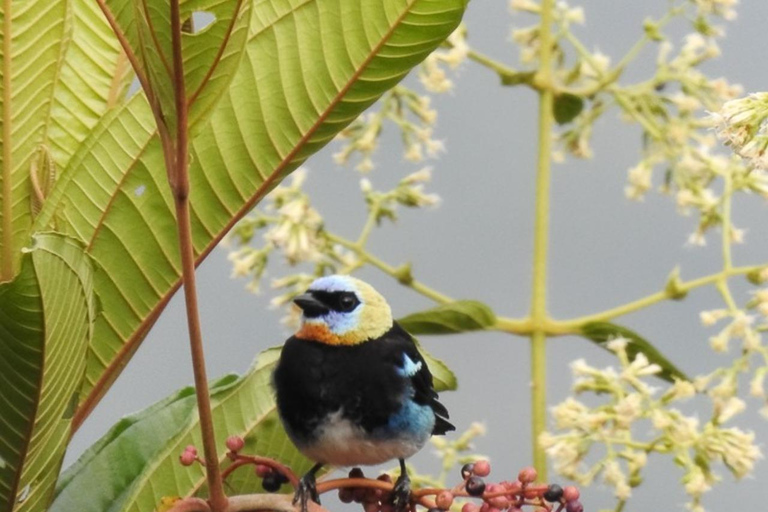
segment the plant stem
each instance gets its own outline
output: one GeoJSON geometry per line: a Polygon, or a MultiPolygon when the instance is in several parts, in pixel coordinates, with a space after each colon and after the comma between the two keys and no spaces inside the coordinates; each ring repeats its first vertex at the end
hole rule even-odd
{"type": "Polygon", "coordinates": [[[454,301],[454,299],[437,291],[418,281],[410,277],[403,278],[402,267],[395,267],[381,260],[366,250],[360,247],[357,242],[353,242],[347,239],[326,231],[326,236],[331,242],[336,243],[350,250],[365,263],[367,263],[379,269],[389,275],[395,278],[402,284],[411,288],[415,291],[441,304],[449,303],[454,301]]]}
{"type": "MultiPolygon", "coordinates": [[[[597,313],[563,321],[555,322],[561,334],[577,333],[582,325],[592,322],[605,321],[640,310],[657,303],[671,298],[669,292],[663,290],[617,307],[597,313]]],[[[727,271],[723,271],[680,283],[676,289],[680,292],[687,292],[700,287],[717,283],[722,280],[739,275],[745,275],[765,267],[763,265],[744,267],[734,267],[727,271]]]]}
{"type": "Polygon", "coordinates": [[[731,208],[733,189],[732,175],[727,171],[723,178],[724,182],[722,220],[722,244],[723,276],[717,282],[717,288],[731,313],[735,313],[738,309],[729,288],[727,277],[724,275],[733,269],[731,246],[732,227],[731,214],[732,208],[731,208]]]}
{"type": "Polygon", "coordinates": [[[531,338],[531,408],[533,461],[541,481],[547,481],[546,455],[537,440],[546,427],[546,349],[547,335],[543,327],[547,319],[546,289],[547,283],[547,260],[549,225],[549,208],[551,173],[551,151],[554,96],[552,70],[552,52],[553,42],[551,33],[553,4],[554,0],[543,0],[541,4],[540,47],[540,68],[534,81],[539,87],[539,108],[538,147],[535,206],[534,246],[533,255],[533,284],[531,302],[531,318],[534,328],[531,338]]]}
{"type": "Polygon", "coordinates": [[[182,264],[182,275],[195,386],[206,467],[207,482],[209,489],[209,502],[213,512],[223,512],[227,506],[227,499],[224,493],[218,460],[202,340],[196,288],[194,250],[193,246],[189,206],[188,141],[188,113],[183,64],[181,36],[182,32],[179,8],[179,0],[171,0],[170,8],[173,56],[174,88],[176,115],[176,133],[175,158],[173,158],[173,169],[169,169],[170,184],[173,191],[176,208],[179,242],[182,264]]]}

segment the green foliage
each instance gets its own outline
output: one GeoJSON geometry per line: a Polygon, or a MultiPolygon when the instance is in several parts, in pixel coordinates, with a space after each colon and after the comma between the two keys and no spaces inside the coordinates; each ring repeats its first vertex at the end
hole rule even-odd
{"type": "Polygon", "coordinates": [[[397,321],[408,331],[413,335],[430,334],[451,334],[488,329],[494,326],[496,322],[496,316],[488,306],[478,301],[470,300],[462,300],[440,305],[430,309],[405,316],[397,321]]]}
{"type": "Polygon", "coordinates": [[[622,338],[627,340],[626,352],[630,360],[634,360],[638,353],[644,354],[650,363],[659,365],[662,369],[656,376],[673,383],[675,379],[689,381],[690,379],[648,341],[632,330],[610,322],[591,322],[583,325],[581,333],[584,337],[594,342],[603,348],[610,351],[606,344],[617,338],[622,338]]]}
{"type": "MultiPolygon", "coordinates": [[[[314,3],[306,6],[315,16],[291,9],[287,1],[254,9],[250,32],[238,72],[213,113],[192,143],[190,175],[193,237],[199,260],[207,254],[234,222],[263,197],[280,180],[324,144],[397,81],[447,35],[459,21],[465,3],[461,0],[448,3],[431,0],[360,5],[350,0],[327,4],[321,12],[314,3]],[[348,15],[358,17],[365,30],[354,32],[344,31],[339,24],[348,15]],[[325,32],[321,43],[316,16],[320,16],[325,32]],[[381,34],[370,40],[365,34],[381,34]]],[[[83,400],[97,400],[117,375],[180,284],[180,271],[173,208],[151,112],[143,97],[136,97],[116,112],[104,117],[81,147],[38,217],[37,228],[42,228],[55,219],[61,229],[86,241],[89,253],[103,270],[96,279],[96,288],[104,305],[104,313],[97,321],[94,347],[89,359],[83,400]],[[113,256],[117,251],[132,255],[130,264],[113,256]]]]}
{"type": "Polygon", "coordinates": [[[2,189],[0,216],[0,280],[9,280],[17,273],[21,257],[19,249],[28,243],[33,213],[33,189],[29,182],[36,161],[47,147],[50,127],[49,120],[54,103],[52,97],[57,87],[58,67],[65,51],[71,15],[68,0],[52,0],[33,6],[28,2],[7,3],[11,8],[2,13],[3,23],[11,27],[10,33],[3,34],[11,53],[3,56],[4,65],[0,72],[4,86],[0,103],[2,107],[2,133],[0,157],[2,189]],[[29,14],[32,9],[36,11],[34,16],[29,14]]]}
{"type": "MultiPolygon", "coordinates": [[[[8,406],[0,419],[0,510],[43,510],[47,505],[70,432],[85,418],[124,367],[181,282],[176,224],[161,145],[176,139],[176,113],[170,1],[105,0],[106,8],[128,46],[127,54],[97,2],[90,0],[58,0],[49,2],[14,2],[6,12],[3,75],[0,225],[1,385],[0,398],[8,406]],[[132,78],[131,59],[144,89],[125,99],[132,78]],[[22,259],[20,249],[33,238],[36,244],[22,259]],[[95,316],[93,293],[97,293],[103,312],[95,316]]],[[[180,22],[201,11],[213,15],[215,21],[203,29],[182,34],[181,55],[190,120],[191,202],[194,246],[198,262],[207,255],[227,230],[290,172],[332,138],[443,41],[458,24],[467,0],[309,1],[299,9],[289,0],[227,2],[189,0],[180,2],[180,22]],[[351,21],[361,30],[344,30],[351,21]]],[[[106,501],[91,500],[93,470],[106,460],[122,469],[103,489],[121,489],[121,510],[153,510],[163,488],[169,496],[201,490],[200,468],[178,468],[177,447],[197,437],[194,401],[187,389],[149,411],[121,422],[61,481],[56,508],[70,498],[82,500],[76,509],[103,510],[106,501]],[[130,465],[140,459],[151,464],[130,465]]],[[[251,372],[235,382],[220,381],[213,392],[218,433],[245,432],[262,453],[275,455],[300,468],[302,463],[277,424],[268,384],[269,352],[251,372]]],[[[430,359],[441,386],[455,387],[455,377],[438,361],[430,359]]]]}
{"type": "Polygon", "coordinates": [[[423,347],[417,340],[414,340],[419,351],[426,362],[429,369],[433,377],[433,383],[435,388],[438,392],[456,390],[458,386],[457,379],[453,371],[441,360],[433,356],[427,351],[423,347]]]}
{"type": "MultiPolygon", "coordinates": [[[[50,510],[54,512],[153,511],[164,497],[193,495],[200,493],[204,486],[204,468],[197,464],[185,468],[179,462],[179,456],[187,445],[202,446],[194,389],[186,388],[140,412],[120,421],[63,474],[50,510]]],[[[292,445],[277,421],[271,385],[271,377],[280,349],[269,349],[261,354],[252,368],[241,377],[227,376],[211,385],[211,398],[218,446],[223,448],[225,439],[230,435],[239,435],[246,440],[247,449],[259,449],[258,454],[274,457],[289,465],[297,472],[306,471],[311,466],[292,445]]],[[[252,467],[236,471],[228,481],[228,493],[254,492],[259,490],[258,479],[244,473],[253,473],[252,467]]],[[[223,451],[219,454],[225,466],[229,463],[223,451]]]]}
{"type": "Polygon", "coordinates": [[[70,434],[70,426],[85,366],[84,361],[96,313],[92,288],[91,264],[78,242],[56,234],[41,234],[34,238],[32,247],[26,251],[22,259],[20,272],[14,280],[0,285],[0,372],[0,401],[3,411],[0,417],[0,457],[4,462],[0,467],[0,506],[3,510],[36,511],[45,510],[70,434]]]}

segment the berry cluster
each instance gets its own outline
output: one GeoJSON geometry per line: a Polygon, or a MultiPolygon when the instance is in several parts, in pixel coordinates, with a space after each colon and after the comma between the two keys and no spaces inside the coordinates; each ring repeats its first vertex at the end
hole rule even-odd
{"type": "Polygon", "coordinates": [[[490,474],[491,467],[488,461],[482,460],[473,463],[465,464],[461,469],[462,484],[450,491],[443,491],[438,494],[435,502],[436,508],[429,512],[443,512],[452,504],[454,496],[465,496],[481,498],[483,503],[466,502],[462,508],[462,512],[521,512],[523,506],[534,506],[539,511],[550,511],[583,512],[583,507],[579,500],[579,490],[575,487],[563,488],[556,484],[546,485],[536,485],[535,482],[538,477],[536,470],[530,466],[521,470],[516,481],[504,481],[497,483],[486,483],[484,479],[490,474]]]}
{"type": "MultiPolygon", "coordinates": [[[[365,512],[394,512],[394,507],[391,503],[390,495],[390,491],[383,488],[368,485],[369,480],[365,480],[366,486],[360,487],[347,486],[339,488],[338,492],[339,500],[345,503],[351,503],[353,502],[362,504],[365,512]]],[[[363,472],[360,468],[354,468],[348,473],[348,478],[353,479],[365,479],[363,472]]],[[[383,482],[388,485],[382,487],[391,487],[393,481],[390,475],[386,474],[382,474],[375,480],[379,482],[383,482]]]]}
{"type": "MultiPolygon", "coordinates": [[[[448,512],[454,504],[455,498],[479,498],[481,503],[469,501],[463,504],[460,512],[521,512],[524,506],[534,506],[537,512],[583,512],[583,507],[579,499],[580,493],[576,487],[569,486],[564,488],[556,484],[535,484],[538,475],[535,469],[530,467],[522,469],[515,481],[502,481],[498,483],[486,483],[485,478],[491,474],[491,465],[486,459],[463,465],[461,469],[461,483],[451,489],[424,488],[412,491],[411,512],[417,504],[427,508],[427,512],[448,512]]],[[[338,489],[339,500],[345,503],[360,503],[365,512],[394,512],[391,497],[394,486],[391,475],[383,474],[375,479],[366,478],[361,468],[353,468],[347,477],[317,483],[317,490],[319,494],[338,489]]],[[[295,489],[300,481],[291,469],[272,459],[240,454],[245,444],[242,438],[231,435],[227,440],[228,458],[234,462],[221,473],[224,479],[241,466],[252,465],[257,476],[261,479],[263,489],[268,492],[278,492],[283,484],[290,483],[295,489]]],[[[205,463],[198,457],[196,447],[189,445],[180,456],[181,465],[188,466],[196,462],[205,463]]]]}
{"type": "Polygon", "coordinates": [[[204,465],[204,461],[198,455],[196,447],[192,445],[188,445],[180,456],[180,463],[184,466],[190,466],[196,462],[200,463],[204,465]]]}

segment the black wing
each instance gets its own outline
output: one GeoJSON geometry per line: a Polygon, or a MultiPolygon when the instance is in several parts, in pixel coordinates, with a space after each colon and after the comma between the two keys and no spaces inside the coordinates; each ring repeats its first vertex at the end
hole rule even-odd
{"type": "MultiPolygon", "coordinates": [[[[384,337],[398,343],[405,354],[415,363],[421,367],[411,378],[414,391],[414,401],[421,405],[429,405],[435,414],[436,419],[432,435],[443,435],[450,431],[454,431],[455,427],[448,421],[449,414],[445,406],[438,401],[438,395],[434,388],[432,375],[426,362],[418,351],[411,335],[395,321],[393,327],[384,337]]],[[[402,358],[395,363],[401,367],[404,363],[402,358]]]]}

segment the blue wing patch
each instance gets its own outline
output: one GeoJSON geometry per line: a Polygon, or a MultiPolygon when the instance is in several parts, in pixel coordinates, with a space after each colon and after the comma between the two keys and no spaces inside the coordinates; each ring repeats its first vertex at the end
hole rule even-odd
{"type": "Polygon", "coordinates": [[[403,367],[398,369],[398,372],[405,377],[413,377],[416,373],[420,371],[422,367],[422,361],[414,362],[407,354],[403,353],[403,367]]]}

